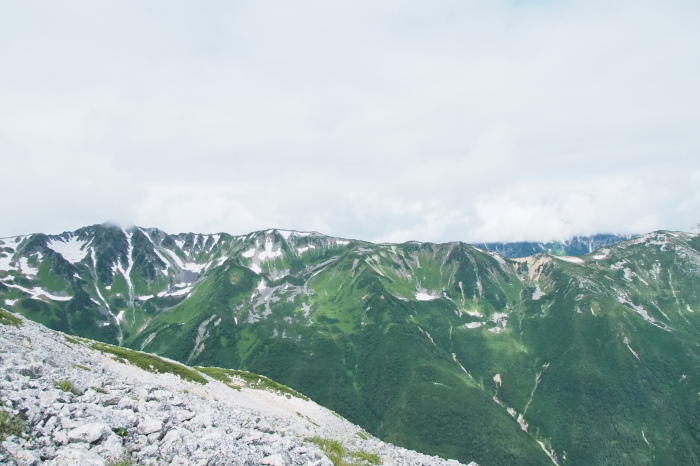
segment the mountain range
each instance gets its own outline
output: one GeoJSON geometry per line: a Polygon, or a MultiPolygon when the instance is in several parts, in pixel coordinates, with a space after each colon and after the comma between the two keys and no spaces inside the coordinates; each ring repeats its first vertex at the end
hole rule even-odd
{"type": "Polygon", "coordinates": [[[164,356],[186,364],[245,370],[271,377],[333,410],[378,438],[422,453],[482,464],[698,464],[700,455],[700,237],[690,233],[659,231],[632,238],[602,237],[604,243],[583,239],[542,247],[555,253],[587,252],[579,257],[546,253],[517,257],[528,250],[521,246],[420,243],[376,244],[314,233],[272,229],[243,235],[168,234],[160,230],[135,227],[126,229],[104,223],[57,235],[36,234],[0,239],[0,301],[9,309],[61,332],[164,356]]]}
{"type": "Polygon", "coordinates": [[[637,235],[597,234],[590,236],[575,236],[571,238],[557,241],[537,242],[520,241],[518,242],[505,242],[473,243],[473,245],[479,248],[499,253],[503,257],[515,258],[526,257],[538,254],[545,253],[562,256],[579,256],[588,254],[598,249],[609,246],[619,242],[639,237],[637,235]]]}

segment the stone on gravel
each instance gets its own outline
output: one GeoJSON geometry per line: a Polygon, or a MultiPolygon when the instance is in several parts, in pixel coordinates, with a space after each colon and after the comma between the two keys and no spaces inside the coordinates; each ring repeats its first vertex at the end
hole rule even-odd
{"type": "Polygon", "coordinates": [[[55,458],[47,463],[47,464],[59,466],[69,465],[92,466],[106,466],[106,461],[96,454],[85,449],[71,445],[59,449],[55,458]]]}
{"type": "Polygon", "coordinates": [[[70,442],[82,442],[91,444],[100,440],[111,432],[111,431],[107,425],[103,423],[88,423],[69,431],[67,435],[70,442]]]}
{"type": "Polygon", "coordinates": [[[261,462],[262,465],[279,466],[284,466],[287,464],[281,454],[274,454],[264,458],[261,462]]]}
{"type": "Polygon", "coordinates": [[[149,415],[140,420],[137,429],[140,435],[146,435],[161,431],[163,424],[162,422],[156,419],[151,418],[149,415]]]}

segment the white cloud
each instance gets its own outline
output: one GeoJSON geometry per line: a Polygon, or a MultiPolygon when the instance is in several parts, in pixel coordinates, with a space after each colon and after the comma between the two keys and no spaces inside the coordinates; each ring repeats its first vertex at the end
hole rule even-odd
{"type": "Polygon", "coordinates": [[[316,230],[341,236],[394,241],[416,239],[433,241],[548,238],[601,231],[644,231],[657,228],[688,229],[699,221],[700,202],[691,176],[698,171],[700,107],[700,61],[694,44],[700,43],[700,5],[690,2],[483,2],[454,0],[437,5],[420,2],[210,2],[203,6],[162,2],[24,2],[3,6],[0,16],[0,58],[6,71],[0,75],[0,166],[4,175],[0,191],[4,207],[1,235],[72,228],[109,219],[179,230],[244,232],[274,226],[316,230]]]}

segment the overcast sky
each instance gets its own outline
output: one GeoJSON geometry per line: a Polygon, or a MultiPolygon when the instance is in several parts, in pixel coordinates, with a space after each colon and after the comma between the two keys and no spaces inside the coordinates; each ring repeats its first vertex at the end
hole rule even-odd
{"type": "Polygon", "coordinates": [[[105,221],[156,227],[174,233],[186,231],[243,233],[271,227],[318,231],[331,235],[375,241],[483,241],[546,240],[599,232],[637,233],[660,229],[691,230],[700,220],[700,1],[509,0],[374,1],[51,1],[0,1],[0,140],[1,206],[0,237],[35,232],[55,233],[105,221]]]}

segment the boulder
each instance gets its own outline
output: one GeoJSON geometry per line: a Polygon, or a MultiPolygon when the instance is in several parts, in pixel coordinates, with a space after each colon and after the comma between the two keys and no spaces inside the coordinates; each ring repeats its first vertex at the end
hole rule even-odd
{"type": "Polygon", "coordinates": [[[97,442],[107,435],[111,433],[110,427],[103,423],[88,423],[73,429],[67,433],[70,442],[82,442],[92,444],[97,442]]]}
{"type": "Polygon", "coordinates": [[[139,423],[137,429],[138,433],[142,435],[146,435],[161,431],[163,427],[163,423],[160,421],[149,416],[145,416],[139,423]]]}
{"type": "Polygon", "coordinates": [[[261,462],[262,465],[279,466],[285,466],[287,463],[281,454],[274,454],[264,458],[261,462]]]}
{"type": "Polygon", "coordinates": [[[52,460],[43,464],[59,466],[68,465],[93,466],[106,466],[107,464],[105,460],[95,453],[82,448],[71,445],[62,448],[58,450],[56,457],[52,460]]]}

